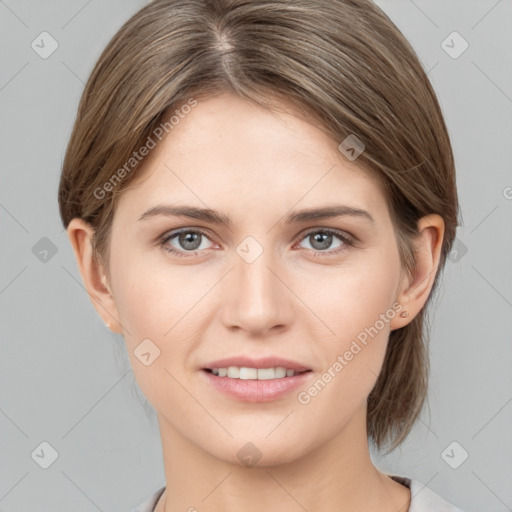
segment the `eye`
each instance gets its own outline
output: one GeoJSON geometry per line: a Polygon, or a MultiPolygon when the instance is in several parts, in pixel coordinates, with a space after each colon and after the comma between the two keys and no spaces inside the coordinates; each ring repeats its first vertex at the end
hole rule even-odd
{"type": "MultiPolygon", "coordinates": [[[[208,238],[207,232],[197,229],[184,228],[180,230],[165,234],[160,239],[159,244],[165,251],[181,257],[194,256],[208,247],[203,245],[204,240],[208,238]],[[175,241],[175,246],[170,243],[175,241]]],[[[308,240],[312,245],[312,249],[315,253],[328,256],[337,254],[347,249],[355,244],[355,239],[349,234],[330,229],[319,229],[317,228],[306,233],[300,240],[308,240]],[[333,240],[336,239],[341,242],[334,250],[325,250],[332,246],[333,240]]]]}
{"type": "Polygon", "coordinates": [[[324,253],[328,255],[338,254],[354,244],[354,238],[348,234],[329,229],[317,229],[308,232],[301,240],[306,240],[310,241],[313,250],[320,254],[324,253]],[[334,239],[336,238],[342,242],[335,250],[326,251],[332,244],[334,239]]]}
{"type": "Polygon", "coordinates": [[[205,249],[202,243],[205,238],[207,238],[207,234],[201,230],[184,229],[166,235],[160,240],[160,244],[164,250],[178,256],[189,256],[185,253],[190,253],[190,255],[196,255],[198,251],[205,249]],[[169,244],[170,241],[174,241],[174,238],[179,246],[178,248],[169,244]]]}

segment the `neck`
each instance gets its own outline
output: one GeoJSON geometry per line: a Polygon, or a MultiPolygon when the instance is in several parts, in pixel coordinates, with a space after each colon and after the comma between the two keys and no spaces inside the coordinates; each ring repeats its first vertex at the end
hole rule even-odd
{"type": "MultiPolygon", "coordinates": [[[[162,416],[158,416],[163,450],[166,488],[156,508],[155,512],[174,512],[178,510],[193,510],[231,512],[242,510],[249,512],[275,509],[277,503],[281,512],[295,512],[300,509],[331,512],[379,511],[408,512],[410,500],[410,491],[376,469],[371,460],[366,435],[366,413],[365,409],[334,437],[289,462],[246,467],[237,461],[222,460],[201,449],[183,436],[162,416]]],[[[233,446],[225,450],[236,454],[241,446],[240,441],[229,439],[233,446]]]]}

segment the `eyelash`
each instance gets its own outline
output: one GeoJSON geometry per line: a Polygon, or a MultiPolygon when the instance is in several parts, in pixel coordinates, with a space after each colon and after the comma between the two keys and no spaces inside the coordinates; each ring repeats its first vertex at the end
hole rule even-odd
{"type": "MultiPolygon", "coordinates": [[[[331,256],[335,256],[351,247],[355,245],[355,238],[350,235],[332,229],[324,228],[315,228],[305,233],[298,241],[301,241],[313,234],[318,233],[333,235],[342,241],[343,245],[336,249],[331,251],[312,250],[316,254],[331,256]]],[[[159,240],[159,244],[165,251],[170,253],[179,257],[192,257],[197,255],[202,250],[190,251],[179,251],[173,248],[170,248],[167,244],[170,240],[183,233],[198,233],[207,238],[208,238],[208,234],[204,230],[198,229],[185,228],[174,232],[164,234],[159,240]]]]}

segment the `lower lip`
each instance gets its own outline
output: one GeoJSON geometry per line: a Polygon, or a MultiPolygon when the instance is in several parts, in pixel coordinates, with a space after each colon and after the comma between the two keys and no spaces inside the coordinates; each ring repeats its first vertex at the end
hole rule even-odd
{"type": "Polygon", "coordinates": [[[205,370],[201,370],[208,382],[216,389],[235,399],[247,402],[268,402],[282,398],[298,387],[305,384],[312,374],[311,371],[301,373],[290,377],[286,377],[275,379],[262,380],[250,379],[237,379],[217,376],[212,373],[205,370]]]}

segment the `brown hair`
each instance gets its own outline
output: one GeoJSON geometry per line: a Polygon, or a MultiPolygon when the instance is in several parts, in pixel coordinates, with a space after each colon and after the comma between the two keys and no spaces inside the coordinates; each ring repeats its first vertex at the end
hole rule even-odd
{"type": "Polygon", "coordinates": [[[82,218],[94,228],[94,255],[108,274],[109,234],[117,199],[137,175],[137,163],[127,170],[126,164],[170,113],[195,100],[228,91],[270,109],[282,105],[295,107],[297,115],[308,116],[338,144],[354,133],[366,146],[354,164],[377,177],[387,196],[403,269],[410,277],[414,268],[414,244],[419,218],[433,212],[444,218],[445,230],[438,270],[428,302],[409,324],[391,332],[382,370],[368,399],[367,420],[368,437],[381,449],[387,441],[393,449],[405,439],[423,407],[427,391],[428,373],[427,337],[425,316],[455,236],[459,212],[453,155],[448,134],[434,90],[412,47],[383,11],[370,0],[154,0],[134,15],[118,30],[101,55],[85,87],[65,156],[58,193],[61,219],[66,228],[73,217],[82,218]]]}

